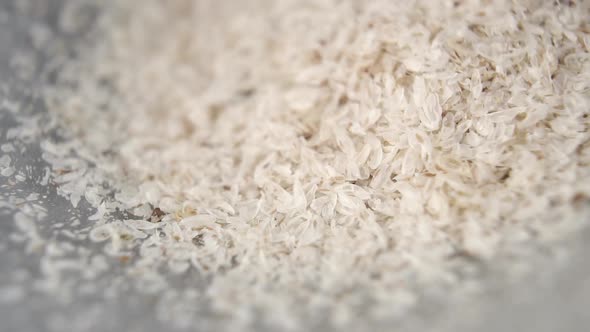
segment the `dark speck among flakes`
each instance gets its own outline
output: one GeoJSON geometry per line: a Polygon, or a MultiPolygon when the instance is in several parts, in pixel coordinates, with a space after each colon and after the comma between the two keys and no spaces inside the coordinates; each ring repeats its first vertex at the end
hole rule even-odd
{"type": "Polygon", "coordinates": [[[195,246],[200,247],[202,247],[204,244],[204,234],[198,234],[197,236],[193,237],[192,242],[195,246]]]}
{"type": "Polygon", "coordinates": [[[160,222],[165,214],[160,208],[156,208],[154,209],[153,210],[150,219],[151,222],[160,222]]]}

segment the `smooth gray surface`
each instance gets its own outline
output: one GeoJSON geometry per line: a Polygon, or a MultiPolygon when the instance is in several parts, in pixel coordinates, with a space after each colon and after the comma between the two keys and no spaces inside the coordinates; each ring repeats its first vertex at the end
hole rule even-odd
{"type": "MultiPolygon", "coordinates": [[[[425,331],[590,331],[590,257],[586,254],[590,248],[590,232],[585,231],[561,246],[568,255],[566,259],[556,260],[562,251],[544,248],[532,264],[535,271],[519,282],[507,283],[503,278],[504,272],[490,268],[482,277],[488,284],[488,291],[465,300],[445,302],[444,290],[425,298],[411,315],[402,321],[386,322],[371,327],[372,330],[425,331]]],[[[15,303],[0,303],[0,331],[44,331],[59,330],[65,327],[72,331],[171,331],[170,327],[159,322],[153,313],[158,297],[141,295],[132,289],[122,292],[118,297],[106,300],[101,297],[75,297],[73,303],[64,303],[33,290],[33,283],[39,274],[39,253],[25,254],[24,245],[9,241],[14,229],[13,215],[19,208],[0,207],[0,288],[22,283],[29,288],[26,298],[15,303]],[[26,271],[15,276],[17,270],[26,271]]],[[[8,91],[0,91],[0,101],[16,98],[25,101],[26,106],[16,116],[43,119],[44,107],[35,93],[42,83],[39,78],[43,65],[29,77],[16,72],[11,60],[15,54],[28,54],[43,64],[47,54],[33,50],[28,32],[33,24],[47,24],[53,26],[59,11],[58,0],[28,1],[46,9],[17,10],[16,1],[0,0],[0,83],[8,83],[8,91]]],[[[44,163],[40,157],[39,139],[48,135],[60,136],[53,132],[45,133],[37,132],[27,144],[22,144],[18,149],[27,148],[24,152],[12,152],[11,156],[16,162],[16,169],[26,169],[27,179],[24,183],[12,184],[10,178],[0,177],[0,202],[9,203],[18,197],[25,198],[31,193],[39,193],[45,196],[39,203],[48,208],[48,217],[38,223],[44,236],[53,236],[44,224],[68,219],[72,216],[80,216],[82,222],[92,211],[83,201],[76,211],[62,198],[57,195],[55,186],[39,186],[36,182],[43,174],[44,163]]],[[[0,106],[0,145],[6,141],[7,130],[15,126],[15,116],[0,106]]],[[[203,323],[187,330],[215,330],[215,319],[205,313],[201,313],[203,323]]],[[[121,265],[113,264],[108,275],[100,279],[96,283],[108,284],[121,274],[121,265]]],[[[76,36],[60,36],[64,44],[52,46],[67,48],[68,43],[75,43],[76,36]]],[[[177,280],[175,287],[182,290],[182,284],[195,282],[191,279],[177,280]]],[[[89,244],[85,244],[93,250],[100,250],[89,244]]]]}

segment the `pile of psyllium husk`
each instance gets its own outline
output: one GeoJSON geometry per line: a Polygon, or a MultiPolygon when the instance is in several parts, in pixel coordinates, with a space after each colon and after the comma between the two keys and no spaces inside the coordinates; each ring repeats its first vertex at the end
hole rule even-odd
{"type": "MultiPolygon", "coordinates": [[[[110,1],[102,10],[92,42],[82,45],[77,59],[65,63],[57,84],[46,93],[50,111],[71,139],[60,142],[43,142],[44,157],[52,166],[52,180],[75,207],[83,199],[97,210],[78,237],[101,243],[105,253],[87,261],[60,265],[59,254],[46,259],[45,272],[82,266],[89,281],[118,257],[125,261],[124,272],[142,291],[179,298],[185,292],[209,303],[212,311],[246,323],[261,316],[292,327],[302,326],[304,318],[321,312],[332,323],[346,323],[360,314],[379,319],[403,312],[416,301],[415,285],[462,285],[454,267],[482,261],[492,265],[499,254],[520,246],[557,241],[583,224],[590,195],[590,3],[585,1],[376,1],[220,1],[110,1]],[[169,280],[174,274],[206,281],[206,285],[169,292],[169,280]]],[[[47,288],[61,289],[57,278],[47,288]]]]}

